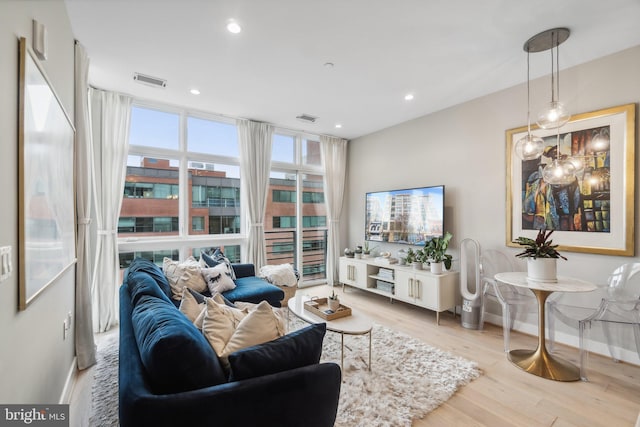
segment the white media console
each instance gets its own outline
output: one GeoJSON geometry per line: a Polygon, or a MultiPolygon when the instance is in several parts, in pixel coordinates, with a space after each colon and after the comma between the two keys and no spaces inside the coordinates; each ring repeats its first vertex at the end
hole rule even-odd
{"type": "Polygon", "coordinates": [[[459,272],[449,271],[437,275],[425,270],[416,270],[409,266],[380,262],[373,258],[361,259],[341,257],[339,265],[339,280],[342,284],[355,287],[388,297],[393,301],[394,299],[412,304],[432,310],[436,312],[436,321],[438,325],[440,312],[452,310],[455,316],[455,306],[460,305],[459,272]]]}

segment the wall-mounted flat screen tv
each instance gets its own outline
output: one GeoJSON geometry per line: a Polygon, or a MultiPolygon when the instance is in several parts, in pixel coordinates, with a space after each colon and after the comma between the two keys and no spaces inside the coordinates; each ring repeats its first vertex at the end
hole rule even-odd
{"type": "Polygon", "coordinates": [[[414,188],[389,191],[371,192],[366,194],[365,240],[372,241],[421,245],[435,237],[442,237],[444,233],[444,202],[445,190],[444,185],[414,188]]]}

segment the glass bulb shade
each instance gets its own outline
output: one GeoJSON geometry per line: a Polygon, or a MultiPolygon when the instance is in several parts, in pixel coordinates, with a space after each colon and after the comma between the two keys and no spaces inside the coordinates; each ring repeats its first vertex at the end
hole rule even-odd
{"type": "Polygon", "coordinates": [[[552,101],[538,114],[537,123],[542,129],[553,129],[561,127],[569,121],[570,115],[561,101],[552,101]]]}
{"type": "Polygon", "coordinates": [[[544,181],[550,184],[561,185],[571,184],[575,178],[575,166],[569,161],[557,159],[546,165],[542,172],[544,181]]]}
{"type": "Polygon", "coordinates": [[[539,158],[542,154],[544,149],[544,141],[540,138],[529,133],[523,137],[516,142],[515,146],[515,150],[516,154],[520,159],[525,160],[531,160],[539,158]]]}
{"type": "Polygon", "coordinates": [[[570,157],[566,160],[572,163],[575,169],[575,174],[577,174],[583,171],[585,167],[585,160],[583,157],[579,157],[575,156],[577,157],[570,157]]]}
{"type": "Polygon", "coordinates": [[[591,148],[595,151],[606,151],[609,147],[610,143],[610,139],[605,135],[605,136],[598,135],[592,140],[591,144],[591,148]]]}

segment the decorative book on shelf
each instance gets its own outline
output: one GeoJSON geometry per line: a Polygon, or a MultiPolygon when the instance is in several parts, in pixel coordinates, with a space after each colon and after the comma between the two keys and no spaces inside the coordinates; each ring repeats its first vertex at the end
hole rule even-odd
{"type": "Polygon", "coordinates": [[[392,269],[380,268],[379,268],[377,276],[383,279],[388,279],[393,280],[394,278],[394,272],[392,269]]]}

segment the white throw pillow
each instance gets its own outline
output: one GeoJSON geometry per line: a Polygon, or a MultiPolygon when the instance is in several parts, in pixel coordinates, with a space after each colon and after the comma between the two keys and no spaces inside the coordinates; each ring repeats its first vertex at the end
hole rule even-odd
{"type": "Polygon", "coordinates": [[[279,265],[266,265],[261,267],[259,273],[259,277],[263,278],[273,284],[279,286],[293,287],[297,285],[297,279],[291,264],[283,264],[279,265]]]}
{"type": "MultiPolygon", "coordinates": [[[[276,318],[278,323],[277,327],[281,330],[286,330],[287,318],[286,320],[287,313],[287,309],[271,307],[273,313],[276,318]]],[[[249,313],[255,310],[259,305],[259,304],[252,303],[248,302],[237,301],[233,303],[237,308],[249,313]]]]}
{"type": "Polygon", "coordinates": [[[206,308],[202,326],[202,330],[205,336],[218,356],[222,354],[227,343],[235,331],[236,327],[240,324],[241,320],[247,315],[244,311],[221,304],[217,303],[213,298],[206,299],[206,308]]]}
{"type": "Polygon", "coordinates": [[[180,300],[182,293],[183,287],[188,287],[198,292],[202,292],[207,289],[207,285],[201,273],[201,268],[198,261],[194,258],[190,257],[184,262],[175,261],[165,257],[163,261],[163,272],[167,278],[171,288],[173,299],[180,300]]]}
{"type": "Polygon", "coordinates": [[[264,343],[278,338],[284,335],[285,331],[283,326],[273,312],[272,308],[267,301],[262,301],[256,308],[243,318],[230,338],[227,343],[222,354],[220,355],[221,359],[226,365],[226,360],[230,354],[243,348],[264,343]]]}
{"type": "Polygon", "coordinates": [[[223,262],[214,267],[210,268],[202,268],[201,273],[212,295],[217,292],[220,293],[234,289],[236,286],[227,267],[223,262]]]}
{"type": "Polygon", "coordinates": [[[195,322],[198,318],[203,313],[206,308],[206,304],[204,302],[199,304],[191,293],[185,286],[183,289],[182,298],[179,306],[179,310],[191,321],[200,329],[202,326],[201,320],[199,327],[195,322]]]}

